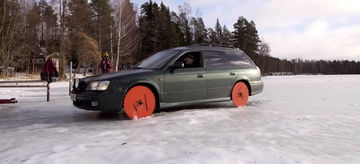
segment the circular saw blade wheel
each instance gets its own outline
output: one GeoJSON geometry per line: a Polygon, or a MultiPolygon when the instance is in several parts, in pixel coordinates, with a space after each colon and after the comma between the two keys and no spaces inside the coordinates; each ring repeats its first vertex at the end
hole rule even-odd
{"type": "Polygon", "coordinates": [[[132,88],[126,93],[124,100],[124,110],[126,115],[131,119],[143,118],[146,117],[151,116],[155,109],[156,105],[156,99],[153,92],[147,87],[145,86],[136,86],[132,88]]]}

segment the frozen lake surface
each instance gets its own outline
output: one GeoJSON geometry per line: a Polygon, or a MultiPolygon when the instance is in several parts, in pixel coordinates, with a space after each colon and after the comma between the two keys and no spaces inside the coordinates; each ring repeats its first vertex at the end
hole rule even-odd
{"type": "Polygon", "coordinates": [[[360,163],[360,76],[351,75],[329,76],[298,76],[264,77],[265,88],[263,93],[250,98],[248,106],[241,108],[234,108],[230,102],[191,106],[168,110],[155,113],[152,117],[138,120],[129,120],[122,114],[104,117],[99,116],[97,112],[89,112],[73,107],[68,95],[68,83],[64,82],[54,83],[51,89],[51,102],[46,102],[46,93],[44,88],[0,89],[0,98],[16,97],[20,102],[16,104],[0,105],[0,163],[60,163],[161,163],[261,163],[283,164],[314,163],[352,163],[356,164],[360,163]]]}

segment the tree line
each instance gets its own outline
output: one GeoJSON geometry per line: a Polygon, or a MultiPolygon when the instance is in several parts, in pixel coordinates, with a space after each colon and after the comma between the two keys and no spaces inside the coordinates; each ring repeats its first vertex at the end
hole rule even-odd
{"type": "Polygon", "coordinates": [[[39,70],[34,59],[41,54],[58,54],[60,61],[60,74],[64,75],[66,66],[72,61],[77,69],[91,65],[96,69],[102,53],[108,52],[115,65],[115,71],[134,64],[156,52],[170,48],[195,44],[206,44],[216,46],[227,46],[242,49],[261,69],[263,74],[271,74],[275,72],[285,72],[293,74],[351,74],[360,73],[360,62],[343,60],[339,61],[311,60],[294,59],[289,61],[271,56],[271,48],[266,42],[260,39],[255,22],[240,16],[233,26],[233,32],[226,26],[221,24],[219,19],[215,20],[215,27],[206,27],[200,14],[194,14],[189,3],[180,4],[177,12],[171,10],[163,2],[159,4],[150,0],[136,7],[130,0],[47,0],[1,0],[0,5],[0,63],[1,75],[5,76],[9,67],[15,67],[17,71],[33,73],[39,70]]]}

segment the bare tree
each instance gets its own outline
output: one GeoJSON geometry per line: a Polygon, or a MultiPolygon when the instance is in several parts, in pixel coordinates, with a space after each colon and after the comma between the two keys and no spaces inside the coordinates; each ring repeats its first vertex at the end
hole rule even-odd
{"type": "Polygon", "coordinates": [[[271,50],[269,44],[263,41],[261,41],[259,48],[259,53],[258,51],[259,57],[258,56],[259,60],[259,62],[258,60],[259,66],[264,73],[266,69],[266,67],[269,63],[268,57],[270,57],[270,52],[271,50]]]}
{"type": "Polygon", "coordinates": [[[259,54],[265,56],[270,56],[270,52],[271,50],[269,44],[263,41],[260,43],[259,50],[259,54]]]}
{"type": "Polygon", "coordinates": [[[0,3],[0,62],[3,68],[2,67],[1,75],[3,76],[7,76],[8,72],[8,68],[10,64],[13,59],[14,55],[11,55],[15,49],[14,48],[17,37],[20,33],[21,25],[21,13],[20,11],[21,7],[19,1],[11,0],[2,0],[0,3]]]}
{"type": "Polygon", "coordinates": [[[66,72],[65,69],[67,64],[66,60],[68,55],[70,55],[66,53],[69,52],[69,47],[66,45],[69,45],[69,39],[65,36],[66,26],[66,21],[67,11],[66,13],[67,0],[59,0],[59,11],[58,16],[59,14],[59,18],[60,40],[60,44],[59,53],[61,58],[60,63],[60,67],[62,68],[59,68],[60,72],[60,77],[64,77],[66,72]]]}
{"type": "Polygon", "coordinates": [[[117,50],[115,66],[115,71],[118,71],[119,69],[120,58],[123,57],[130,56],[134,57],[140,41],[140,36],[138,32],[138,27],[136,23],[136,12],[133,7],[129,0],[119,0],[115,2],[116,21],[117,39],[117,50]]]}
{"type": "Polygon", "coordinates": [[[183,4],[179,5],[178,4],[179,15],[183,15],[188,21],[191,20],[192,8],[193,7],[191,7],[189,2],[184,2],[183,4]]]}

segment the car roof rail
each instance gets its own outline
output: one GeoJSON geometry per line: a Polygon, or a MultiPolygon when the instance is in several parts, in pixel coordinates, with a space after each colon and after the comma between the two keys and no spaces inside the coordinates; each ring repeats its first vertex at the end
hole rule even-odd
{"type": "Polygon", "coordinates": [[[232,45],[228,45],[218,44],[202,43],[198,43],[196,44],[189,45],[192,47],[203,46],[217,47],[232,48],[237,48],[232,45]]]}

